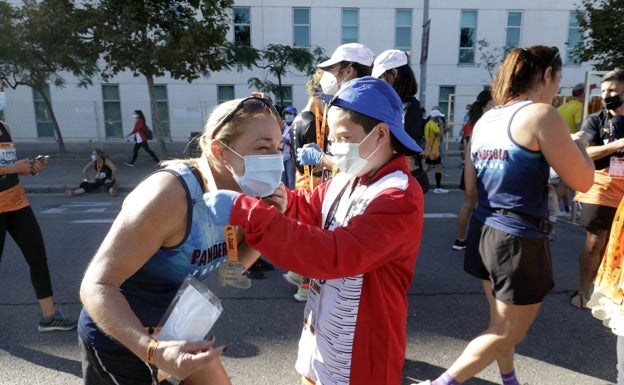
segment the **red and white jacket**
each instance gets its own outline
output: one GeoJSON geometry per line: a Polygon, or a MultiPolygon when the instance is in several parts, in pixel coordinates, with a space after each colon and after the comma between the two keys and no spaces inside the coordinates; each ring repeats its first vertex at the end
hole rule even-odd
{"type": "Polygon", "coordinates": [[[230,219],[232,224],[245,228],[246,242],[282,268],[312,277],[307,304],[304,313],[304,324],[296,367],[299,373],[317,384],[397,385],[401,382],[406,343],[407,291],[412,281],[423,225],[424,197],[418,182],[410,175],[404,156],[398,155],[378,170],[373,177],[361,177],[359,181],[340,173],[313,191],[301,190],[287,192],[288,204],[284,215],[258,199],[241,195],[234,202],[230,219]]]}

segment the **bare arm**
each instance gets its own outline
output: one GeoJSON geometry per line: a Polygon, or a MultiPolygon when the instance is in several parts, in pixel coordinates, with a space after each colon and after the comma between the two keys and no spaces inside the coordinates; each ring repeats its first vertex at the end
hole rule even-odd
{"type": "Polygon", "coordinates": [[[82,176],[83,174],[84,179],[89,179],[89,173],[90,169],[94,167],[95,161],[89,161],[85,166],[82,171],[82,176]]]}
{"type": "Polygon", "coordinates": [[[589,156],[593,159],[599,159],[610,155],[614,153],[623,149],[624,147],[624,138],[622,138],[602,145],[593,143],[593,141],[591,146],[587,147],[587,152],[589,156]]]}
{"type": "MultiPolygon", "coordinates": [[[[157,173],[143,182],[126,198],[121,211],[87,269],[80,288],[80,294],[83,304],[100,328],[106,333],[112,336],[140,358],[145,360],[147,348],[152,339],[130,307],[126,299],[119,291],[121,284],[139,269],[162,246],[173,246],[183,239],[186,229],[187,212],[186,193],[174,176],[167,173],[157,173]]],[[[212,342],[162,341],[156,352],[156,365],[171,374],[183,379],[220,354],[222,349],[211,350],[212,342]]]]}
{"type": "Polygon", "coordinates": [[[542,103],[535,103],[525,108],[519,112],[511,127],[512,136],[520,144],[532,150],[541,151],[547,161],[569,188],[579,191],[586,191],[592,186],[594,167],[593,162],[586,151],[587,141],[580,136],[573,140],[569,133],[567,125],[559,113],[550,105],[542,103]]]}

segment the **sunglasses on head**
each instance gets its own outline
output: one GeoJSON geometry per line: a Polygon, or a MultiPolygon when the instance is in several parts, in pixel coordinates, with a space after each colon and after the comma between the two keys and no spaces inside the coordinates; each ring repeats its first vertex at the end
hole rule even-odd
{"type": "Polygon", "coordinates": [[[553,65],[556,59],[560,57],[560,53],[557,47],[551,47],[555,49],[555,53],[552,58],[549,62],[547,66],[548,67],[553,65]]]}
{"type": "Polygon", "coordinates": [[[280,116],[273,104],[267,99],[253,96],[244,99],[240,102],[224,117],[218,122],[213,131],[211,137],[213,139],[215,138],[219,130],[229,121],[234,117],[236,113],[242,109],[246,113],[252,113],[257,112],[268,111],[275,116],[280,116]]]}

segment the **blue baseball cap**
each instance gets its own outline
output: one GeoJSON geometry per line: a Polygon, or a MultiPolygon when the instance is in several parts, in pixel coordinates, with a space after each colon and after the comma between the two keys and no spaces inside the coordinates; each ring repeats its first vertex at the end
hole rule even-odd
{"type": "Polygon", "coordinates": [[[296,115],[297,113],[297,109],[293,106],[286,106],[283,111],[284,113],[288,113],[296,115]]]}
{"type": "Polygon", "coordinates": [[[403,117],[403,108],[401,99],[389,83],[384,80],[369,76],[354,79],[342,84],[338,92],[330,104],[357,112],[383,122],[388,125],[392,134],[407,148],[416,152],[422,152],[422,148],[407,134],[404,128],[403,117]]]}

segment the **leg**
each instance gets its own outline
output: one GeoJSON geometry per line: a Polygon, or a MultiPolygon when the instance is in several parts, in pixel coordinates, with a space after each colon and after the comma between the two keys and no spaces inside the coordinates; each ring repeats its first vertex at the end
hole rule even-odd
{"type": "Polygon", "coordinates": [[[42,314],[45,317],[52,316],[55,312],[52,287],[47,261],[47,257],[41,232],[38,223],[30,206],[10,213],[11,216],[8,225],[8,232],[13,238],[23,254],[29,266],[31,281],[41,308],[42,314]]]}
{"type": "Polygon", "coordinates": [[[204,368],[196,372],[192,375],[184,380],[184,385],[231,385],[231,382],[220,359],[214,359],[204,368]]]}
{"type": "Polygon", "coordinates": [[[141,143],[137,143],[135,142],[133,149],[133,153],[132,160],[128,163],[133,164],[135,162],[138,156],[138,152],[140,147],[141,147],[141,143]]]}
{"type": "Polygon", "coordinates": [[[476,205],[476,196],[470,197],[467,194],[464,199],[463,203],[458,215],[457,224],[457,239],[462,241],[465,240],[468,223],[471,215],[476,205]]]}
{"type": "Polygon", "coordinates": [[[599,268],[606,245],[607,237],[609,232],[606,230],[593,230],[593,232],[587,231],[586,234],[586,241],[579,259],[579,285],[578,292],[584,295],[588,295],[589,288],[599,268]]]}
{"type": "Polygon", "coordinates": [[[141,144],[144,150],[152,157],[155,162],[155,163],[159,163],[160,161],[159,159],[153,151],[151,150],[147,141],[145,141],[141,143],[141,144]]]}
{"type": "Polygon", "coordinates": [[[497,361],[501,373],[509,373],[514,369],[513,361],[515,346],[523,340],[530,326],[534,320],[542,303],[527,305],[514,305],[504,303],[492,297],[490,281],[483,281],[484,287],[490,308],[490,323],[486,330],[470,342],[461,355],[447,371],[454,379],[461,383],[472,377],[490,365],[493,361],[497,361]]]}

